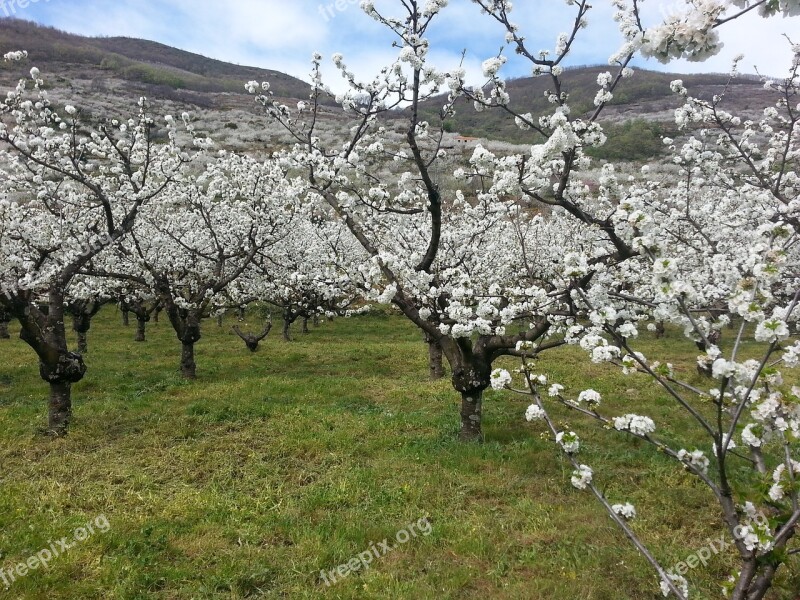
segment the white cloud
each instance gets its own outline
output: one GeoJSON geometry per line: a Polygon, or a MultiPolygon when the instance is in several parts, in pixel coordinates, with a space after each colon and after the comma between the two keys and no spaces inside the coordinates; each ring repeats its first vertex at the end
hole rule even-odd
{"type": "MultiPolygon", "coordinates": [[[[357,0],[196,0],[72,0],[32,4],[25,16],[73,32],[91,35],[122,35],[150,39],[223,60],[282,71],[307,80],[311,53],[318,51],[326,57],[342,51],[349,66],[363,79],[371,79],[398,51],[391,47],[392,36],[359,9],[357,0]]],[[[702,63],[675,62],[665,66],[653,61],[638,61],[642,67],[676,72],[727,71],[735,54],[746,54],[741,70],[752,73],[754,64],[765,74],[781,75],[791,57],[788,42],[784,44],[779,35],[797,27],[798,19],[760,19],[750,14],[746,19],[726,24],[720,31],[726,46],[718,56],[702,63]]],[[[428,32],[432,43],[431,59],[440,69],[450,69],[460,61],[460,52],[466,48],[465,65],[472,78],[478,78],[480,62],[496,54],[505,43],[503,29],[469,0],[452,0],[428,32]]],[[[530,52],[553,48],[558,32],[571,30],[575,12],[561,0],[528,0],[515,3],[512,19],[521,27],[530,52]]],[[[581,31],[566,65],[604,64],[620,43],[610,2],[600,0],[589,13],[589,27],[581,31]]],[[[508,76],[528,76],[531,65],[506,48],[510,60],[502,72],[508,76]]],[[[669,2],[647,4],[646,22],[660,18],[669,2]]],[[[400,5],[394,0],[377,0],[378,9],[396,13],[400,5]]],[[[341,90],[341,81],[332,68],[329,86],[341,90]]]]}

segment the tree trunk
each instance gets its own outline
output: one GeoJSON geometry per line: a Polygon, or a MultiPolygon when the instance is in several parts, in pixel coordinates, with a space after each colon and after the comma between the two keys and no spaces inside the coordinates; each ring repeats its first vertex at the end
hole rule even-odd
{"type": "MultiPolygon", "coordinates": [[[[454,340],[442,337],[439,344],[448,360],[452,371],[452,383],[455,390],[460,393],[462,400],[460,413],[461,417],[461,424],[459,439],[466,442],[483,442],[482,423],[482,403],[483,391],[490,385],[491,377],[491,357],[482,349],[476,349],[469,340],[462,339],[454,340]]],[[[476,342],[477,347],[481,342],[476,342]]]]}
{"type": "Polygon", "coordinates": [[[146,328],[146,319],[137,316],[137,328],[134,340],[136,342],[145,342],[146,340],[145,336],[146,328]]]}
{"type": "Polygon", "coordinates": [[[434,339],[427,335],[426,334],[425,339],[428,346],[429,362],[429,370],[431,380],[437,380],[442,379],[444,375],[443,358],[442,348],[434,339]]]}
{"type": "Polygon", "coordinates": [[[167,314],[182,348],[180,367],[182,376],[187,379],[196,379],[196,366],[194,354],[194,345],[202,338],[200,325],[202,316],[207,306],[201,304],[190,310],[179,308],[168,297],[165,301],[167,314]]]}
{"type": "Polygon", "coordinates": [[[84,355],[88,353],[87,331],[77,331],[77,344],[78,352],[84,355]]]}
{"type": "Polygon", "coordinates": [[[48,429],[51,434],[58,437],[66,436],[71,418],[71,383],[63,381],[50,382],[49,414],[48,421],[48,429]]]}
{"type": "Polygon", "coordinates": [[[129,309],[127,308],[122,308],[121,313],[122,311],[122,322],[123,326],[129,326],[129,309]]]}
{"type": "Polygon", "coordinates": [[[284,318],[283,323],[283,338],[286,342],[291,341],[289,330],[291,323],[290,319],[284,318]]]}
{"type": "Polygon", "coordinates": [[[315,313],[313,317],[313,324],[316,328],[317,327],[320,325],[319,314],[315,313]]]}
{"type": "Polygon", "coordinates": [[[482,390],[473,390],[469,392],[462,392],[461,419],[461,429],[459,435],[459,440],[467,442],[479,442],[483,440],[482,427],[482,390]]]}
{"type": "Polygon", "coordinates": [[[73,329],[76,333],[77,337],[77,349],[80,354],[88,354],[88,349],[87,333],[90,329],[92,316],[97,313],[96,307],[89,306],[81,303],[72,306],[73,329]]]}
{"type": "Polygon", "coordinates": [[[181,369],[182,376],[187,379],[196,379],[196,365],[194,355],[194,343],[182,342],[181,369]]]}
{"type": "Polygon", "coordinates": [[[159,315],[162,309],[160,307],[155,309],[152,319],[153,319],[154,323],[158,323],[159,321],[159,315]]]}
{"type": "Polygon", "coordinates": [[[302,326],[302,333],[304,334],[308,334],[310,333],[308,325],[309,320],[308,317],[303,317],[302,326]]]}
{"type": "Polygon", "coordinates": [[[223,315],[221,314],[217,316],[216,321],[218,327],[222,327],[223,325],[223,315]]]}
{"type": "Polygon", "coordinates": [[[10,339],[9,328],[9,321],[0,321],[0,339],[10,339]]]}
{"type": "Polygon", "coordinates": [[[17,299],[12,309],[21,327],[20,338],[34,350],[39,358],[39,370],[41,378],[50,385],[48,430],[54,435],[62,436],[66,435],[71,415],[71,385],[81,380],[87,370],[81,354],[68,351],[64,316],[65,308],[63,292],[57,288],[49,290],[47,306],[40,306],[23,298],[17,299]]]}
{"type": "Polygon", "coordinates": [[[247,310],[243,307],[238,308],[238,319],[240,322],[245,320],[245,310],[247,310]]]}

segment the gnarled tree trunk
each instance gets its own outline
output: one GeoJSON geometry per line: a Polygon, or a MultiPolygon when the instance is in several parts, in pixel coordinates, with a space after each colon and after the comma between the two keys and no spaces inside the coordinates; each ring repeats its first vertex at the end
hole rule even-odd
{"type": "Polygon", "coordinates": [[[182,376],[187,379],[196,379],[196,364],[194,356],[194,342],[182,342],[182,346],[181,363],[180,367],[182,376]]]}
{"type": "Polygon", "coordinates": [[[157,308],[157,304],[150,304],[144,301],[139,300],[130,306],[130,311],[134,313],[137,323],[136,331],[134,339],[135,342],[146,342],[146,324],[151,320],[151,315],[157,308]]]}
{"type": "Polygon", "coordinates": [[[82,354],[88,353],[87,333],[90,330],[92,318],[98,313],[102,306],[100,302],[92,300],[76,300],[68,303],[68,310],[72,314],[73,328],[77,335],[78,352],[82,354]]]}
{"type": "Polygon", "coordinates": [[[298,317],[290,308],[286,308],[283,313],[283,322],[282,333],[284,341],[291,341],[290,332],[290,327],[298,317]]]}
{"type": "Polygon", "coordinates": [[[460,440],[468,442],[479,442],[483,440],[482,423],[482,407],[483,391],[490,385],[491,363],[491,357],[481,350],[476,351],[471,340],[463,338],[454,339],[450,338],[442,338],[440,344],[452,370],[452,382],[454,389],[461,394],[461,408],[460,412],[461,424],[459,435],[460,440]]]}
{"type": "Polygon", "coordinates": [[[196,379],[196,366],[194,354],[194,344],[201,339],[200,319],[206,307],[200,306],[191,310],[180,308],[170,301],[166,309],[171,323],[182,346],[180,368],[182,376],[187,379],[196,379]]]}
{"type": "Polygon", "coordinates": [[[49,291],[47,307],[41,307],[31,301],[29,297],[17,297],[11,310],[20,322],[21,327],[20,338],[34,350],[39,358],[40,375],[50,386],[48,432],[56,436],[63,436],[67,434],[72,414],[71,395],[71,385],[81,380],[85,374],[86,368],[81,355],[68,350],[64,319],[65,309],[63,292],[58,289],[49,291]]]}
{"type": "Polygon", "coordinates": [[[428,348],[429,366],[430,378],[433,380],[438,380],[444,378],[443,356],[443,352],[439,343],[427,333],[425,335],[425,341],[428,348]]]}
{"type": "Polygon", "coordinates": [[[146,342],[146,326],[147,320],[138,316],[137,317],[137,328],[136,333],[134,339],[135,342],[146,342]]]}
{"type": "Polygon", "coordinates": [[[9,328],[10,320],[10,316],[4,313],[0,312],[0,339],[10,339],[9,328]]]}

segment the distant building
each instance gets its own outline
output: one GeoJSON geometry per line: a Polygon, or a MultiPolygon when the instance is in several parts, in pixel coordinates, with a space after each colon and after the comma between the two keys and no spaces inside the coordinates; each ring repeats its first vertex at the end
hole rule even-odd
{"type": "Polygon", "coordinates": [[[457,146],[466,146],[473,145],[477,144],[480,138],[475,137],[461,136],[460,135],[455,137],[455,142],[457,146]]]}

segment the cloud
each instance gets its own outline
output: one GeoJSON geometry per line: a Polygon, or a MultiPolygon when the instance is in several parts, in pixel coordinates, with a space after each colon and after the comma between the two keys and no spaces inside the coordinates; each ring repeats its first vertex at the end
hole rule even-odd
{"type": "MultiPolygon", "coordinates": [[[[307,80],[311,54],[317,50],[327,57],[336,52],[344,53],[348,66],[363,79],[372,79],[398,53],[386,31],[361,11],[356,0],[89,0],[50,0],[33,4],[18,16],[86,35],[121,35],[149,39],[226,61],[279,70],[307,80]]],[[[755,64],[763,74],[779,74],[786,69],[791,58],[789,44],[780,42],[779,34],[797,28],[797,19],[760,19],[749,14],[747,19],[726,24],[721,32],[725,47],[719,55],[703,63],[673,62],[666,66],[654,61],[637,60],[637,64],[646,68],[676,72],[727,71],[735,54],[747,54],[741,70],[752,72],[755,64]]],[[[479,79],[479,63],[499,52],[505,44],[503,28],[469,0],[452,0],[428,32],[432,44],[431,59],[438,68],[448,70],[460,62],[462,51],[466,50],[465,65],[472,81],[479,79]]],[[[576,10],[559,0],[528,0],[516,3],[511,16],[525,34],[527,47],[533,53],[553,48],[559,31],[572,31],[576,10]]],[[[589,27],[580,32],[566,65],[604,64],[621,43],[610,2],[597,2],[588,15],[589,27]]],[[[531,64],[514,54],[513,49],[505,48],[510,60],[502,72],[508,76],[524,76],[530,74],[531,64]]],[[[664,13],[667,2],[648,4],[644,17],[651,23],[664,13]]],[[[376,0],[377,8],[390,14],[402,6],[395,0],[376,0]]],[[[333,89],[344,87],[334,69],[326,68],[333,89]]]]}

